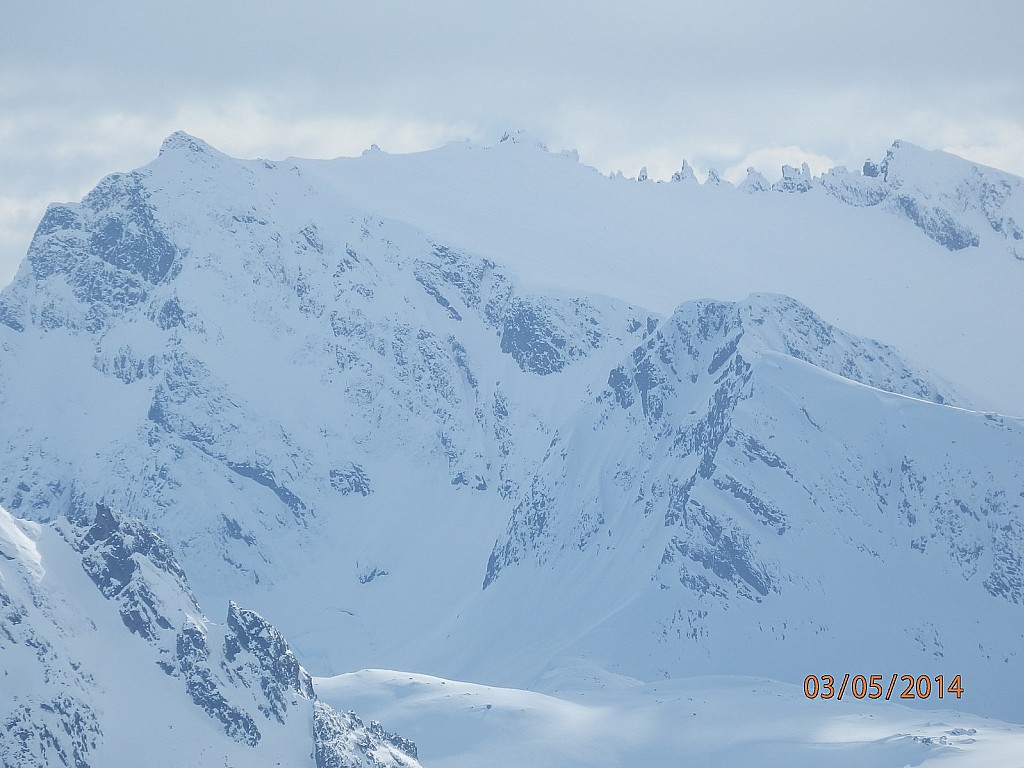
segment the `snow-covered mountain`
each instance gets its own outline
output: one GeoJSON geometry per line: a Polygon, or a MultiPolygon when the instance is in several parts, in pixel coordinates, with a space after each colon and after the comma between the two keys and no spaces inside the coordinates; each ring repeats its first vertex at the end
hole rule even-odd
{"type": "MultiPolygon", "coordinates": [[[[87,515],[96,499],[150,524],[177,548],[205,604],[278,590],[286,617],[319,601],[295,604],[287,595],[330,587],[329,603],[345,610],[321,626],[330,637],[351,612],[372,645],[404,641],[407,616],[380,619],[380,585],[427,626],[436,619],[433,593],[464,595],[478,591],[482,568],[531,464],[564,414],[576,408],[585,390],[657,325],[657,316],[613,300],[548,294],[524,289],[493,262],[437,243],[401,223],[377,220],[314,193],[295,171],[232,161],[188,137],[174,136],[152,167],[108,180],[80,206],[54,206],[41,226],[22,276],[3,296],[5,353],[12,362],[0,374],[10,414],[0,474],[10,480],[1,498],[11,513],[46,519],[87,515]],[[445,550],[455,564],[438,572],[430,556],[445,550]],[[120,232],[106,251],[92,245],[114,229],[120,232]],[[183,207],[180,219],[160,221],[161,212],[183,207]],[[227,208],[203,199],[214,189],[227,208]]],[[[313,651],[331,656],[327,671],[344,671],[366,648],[332,642],[313,651]]],[[[305,618],[300,632],[321,631],[305,618]]]]}
{"type": "MultiPolygon", "coordinates": [[[[1023,287],[1021,179],[897,141],[881,164],[816,177],[788,168],[779,183],[697,184],[690,173],[666,184],[609,178],[515,135],[491,148],[459,143],[418,155],[272,162],[235,160],[179,132],[145,168],[105,178],[81,203],[50,206],[14,283],[0,294],[0,503],[6,508],[12,591],[19,627],[50,644],[53,667],[72,680],[82,744],[60,741],[63,752],[128,749],[114,697],[137,667],[178,726],[208,728],[210,749],[286,755],[319,742],[395,751],[388,760],[416,759],[404,742],[320,703],[298,661],[325,678],[372,666],[556,693],[572,671],[640,684],[705,674],[750,675],[799,684],[810,673],[963,675],[966,697],[925,703],[1022,721],[1014,680],[1024,679],[1024,421],[979,406],[1024,413],[1018,386],[1024,341],[1017,300],[1023,287]],[[78,643],[110,634],[110,647],[79,660],[78,643]],[[230,606],[223,627],[205,619],[198,606],[230,606]],[[89,609],[39,609],[48,599],[89,609]],[[113,617],[80,632],[95,611],[113,617]]],[[[23,680],[24,722],[41,722],[57,687],[23,680]]],[[[12,629],[10,648],[36,647],[12,629]]],[[[15,649],[3,669],[23,666],[15,649]]]]}
{"type": "MultiPolygon", "coordinates": [[[[818,180],[822,187],[841,201],[857,206],[879,206],[899,216],[904,216],[928,236],[951,251],[960,251],[980,245],[982,237],[996,245],[1003,239],[1006,249],[1016,260],[1024,260],[1024,205],[1020,178],[968,163],[955,156],[939,152],[929,152],[908,143],[896,141],[879,165],[867,160],[860,174],[852,174],[844,169],[833,169],[818,180]]],[[[782,184],[796,189],[813,185],[805,168],[798,183],[790,184],[786,173],[782,184]]]]}
{"type": "Polygon", "coordinates": [[[808,667],[855,669],[959,665],[990,711],[1017,711],[1018,694],[1002,682],[1006,670],[1021,663],[1018,650],[1024,640],[1024,562],[1022,421],[943,405],[949,398],[905,365],[891,350],[832,329],[798,303],[777,297],[754,297],[737,305],[708,301],[683,305],[631,358],[610,371],[606,388],[559,430],[491,555],[484,587],[502,590],[492,603],[522,606],[512,622],[492,615],[486,623],[498,636],[523,636],[539,625],[562,655],[613,660],[613,670],[643,679],[682,676],[694,668],[725,674],[770,669],[783,679],[798,680],[808,667]],[[992,653],[991,638],[999,638],[1002,651],[992,653]],[[576,602],[572,615],[559,609],[576,602]]]}
{"type": "Polygon", "coordinates": [[[353,712],[341,713],[317,698],[309,675],[299,664],[282,635],[258,613],[229,604],[225,624],[217,625],[204,616],[190,591],[184,572],[167,545],[147,528],[99,505],[92,523],[61,521],[46,526],[19,520],[0,509],[0,666],[4,671],[4,696],[0,704],[0,759],[5,768],[37,766],[246,764],[418,768],[415,745],[374,723],[364,724],[353,712]]]}

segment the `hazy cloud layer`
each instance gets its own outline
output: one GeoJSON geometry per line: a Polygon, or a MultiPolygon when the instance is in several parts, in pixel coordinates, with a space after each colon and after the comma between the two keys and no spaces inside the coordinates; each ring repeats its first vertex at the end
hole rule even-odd
{"type": "Polygon", "coordinates": [[[459,137],[491,142],[507,127],[524,127],[556,148],[575,147],[587,164],[632,175],[645,164],[654,178],[666,178],[686,158],[702,172],[713,167],[734,180],[751,164],[772,178],[782,162],[808,162],[816,172],[836,163],[857,167],[869,156],[878,159],[895,137],[1024,174],[1024,6],[1014,0],[992,0],[979,7],[949,2],[828,2],[731,0],[709,3],[648,0],[596,4],[569,0],[491,4],[479,0],[279,3],[234,0],[137,3],[124,0],[6,0],[0,42],[0,285],[10,279],[47,200],[78,198],[105,173],[135,167],[154,157],[163,136],[182,128],[237,156],[329,156],[357,153],[373,142],[394,153],[428,148],[459,137]]]}

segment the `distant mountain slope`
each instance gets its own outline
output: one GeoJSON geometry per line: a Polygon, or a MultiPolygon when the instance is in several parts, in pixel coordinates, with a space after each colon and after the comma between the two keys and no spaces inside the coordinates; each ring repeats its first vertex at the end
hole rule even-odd
{"type": "Polygon", "coordinates": [[[514,270],[526,281],[573,291],[614,296],[667,315],[683,300],[707,297],[738,301],[752,293],[771,292],[792,296],[842,328],[893,344],[918,362],[983,395],[989,408],[1024,416],[1024,398],[1017,383],[1024,375],[1024,332],[1017,309],[1024,286],[1024,196],[1021,178],[941,152],[924,150],[904,141],[895,142],[881,162],[867,164],[870,177],[840,168],[813,179],[809,172],[790,168],[772,190],[768,185],[701,184],[682,174],[680,183],[609,178],[578,162],[573,153],[548,153],[529,141],[506,141],[489,148],[462,142],[412,156],[370,152],[359,158],[294,162],[311,184],[347,203],[407,222],[442,242],[478,253],[514,270]]]}
{"type": "Polygon", "coordinates": [[[924,150],[906,142],[896,141],[880,164],[865,162],[862,174],[850,174],[838,168],[822,176],[819,182],[830,194],[851,205],[879,206],[899,216],[904,216],[932,239],[954,252],[978,247],[983,239],[998,246],[1001,238],[1009,254],[1019,261],[1024,261],[1024,180],[1016,176],[967,162],[951,154],[924,150]]]}
{"type": "Polygon", "coordinates": [[[891,350],[837,331],[790,299],[762,296],[736,304],[705,301],[684,305],[607,378],[607,387],[555,435],[543,462],[491,554],[484,592],[499,591],[470,623],[494,627],[491,641],[513,649],[541,625],[549,654],[608,659],[612,670],[647,679],[705,668],[722,674],[737,670],[795,680],[811,668],[958,667],[975,682],[978,702],[1020,716],[1016,693],[1004,687],[1004,675],[1022,666],[1024,591],[1024,422],[942,405],[945,396],[909,369],[891,350]],[[504,605],[520,606],[514,617],[502,617],[504,605]]]}

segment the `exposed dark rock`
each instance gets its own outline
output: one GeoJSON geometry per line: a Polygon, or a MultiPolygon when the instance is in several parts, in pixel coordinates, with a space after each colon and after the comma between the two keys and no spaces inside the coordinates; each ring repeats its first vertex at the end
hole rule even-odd
{"type": "Polygon", "coordinates": [[[194,703],[211,717],[219,722],[228,736],[237,741],[255,747],[261,739],[261,734],[252,717],[242,709],[231,704],[220,690],[221,686],[210,666],[210,654],[205,631],[190,620],[178,633],[176,647],[176,667],[185,684],[186,690],[194,703]]]}
{"type": "Polygon", "coordinates": [[[299,664],[281,633],[256,612],[239,608],[234,602],[230,602],[227,617],[228,634],[224,642],[225,667],[230,679],[240,682],[247,687],[257,686],[262,692],[266,702],[259,707],[268,718],[272,716],[283,724],[291,693],[310,700],[315,698],[310,676],[299,664]]]}
{"type": "Polygon", "coordinates": [[[385,731],[375,720],[367,726],[352,712],[340,713],[321,701],[314,703],[313,733],[314,737],[314,755],[317,768],[418,768],[416,745],[411,741],[385,731]]]}
{"type": "Polygon", "coordinates": [[[119,516],[111,508],[96,503],[96,515],[93,524],[80,523],[71,529],[71,544],[82,556],[82,566],[103,595],[117,604],[123,622],[129,630],[150,642],[156,641],[163,631],[174,629],[165,605],[140,565],[143,560],[151,567],[167,575],[192,607],[198,609],[188,587],[185,574],[170,548],[153,532],[140,522],[119,516]]]}
{"type": "Polygon", "coordinates": [[[69,768],[92,768],[92,754],[102,741],[103,735],[95,714],[84,702],[67,693],[62,693],[51,699],[28,699],[16,705],[0,725],[0,761],[4,768],[38,768],[42,766],[65,766],[69,768]]]}

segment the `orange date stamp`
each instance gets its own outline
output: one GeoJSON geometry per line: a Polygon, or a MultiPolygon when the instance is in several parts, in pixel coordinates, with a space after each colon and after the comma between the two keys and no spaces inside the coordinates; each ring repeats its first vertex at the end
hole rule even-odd
{"type": "Polygon", "coordinates": [[[893,698],[925,700],[934,697],[941,699],[947,696],[960,699],[964,692],[961,675],[957,674],[949,680],[941,674],[931,677],[924,675],[916,676],[894,673],[889,677],[881,675],[855,675],[845,674],[839,682],[831,675],[809,675],[805,678],[803,686],[805,697],[809,699],[840,700],[849,695],[856,699],[884,700],[888,701],[893,698]]]}

